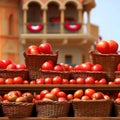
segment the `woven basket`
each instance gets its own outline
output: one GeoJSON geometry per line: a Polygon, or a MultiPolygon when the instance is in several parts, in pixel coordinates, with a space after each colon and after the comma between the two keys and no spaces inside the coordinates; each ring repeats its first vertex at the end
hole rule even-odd
{"type": "Polygon", "coordinates": [[[115,78],[120,78],[120,71],[115,71],[115,72],[114,75],[115,73],[115,78]]]}
{"type": "Polygon", "coordinates": [[[120,117],[120,104],[115,102],[114,103],[114,116],[119,117],[120,117]]]}
{"type": "Polygon", "coordinates": [[[63,117],[67,117],[69,112],[70,104],[70,102],[64,101],[40,101],[36,102],[36,107],[37,117],[46,117],[50,118],[63,117]]]}
{"type": "Polygon", "coordinates": [[[103,78],[105,78],[107,81],[108,78],[106,72],[100,71],[95,72],[91,71],[71,71],[71,78],[75,79],[79,77],[84,78],[84,79],[88,77],[94,77],[95,80],[99,80],[103,78]]]}
{"type": "Polygon", "coordinates": [[[70,79],[70,72],[68,71],[55,71],[43,70],[39,70],[39,76],[43,78],[50,77],[52,78],[56,76],[61,76],[61,77],[66,79],[70,79]]]}
{"type": "Polygon", "coordinates": [[[41,66],[44,62],[48,60],[52,60],[54,63],[55,65],[57,63],[58,55],[58,51],[54,54],[39,54],[35,55],[31,54],[27,54],[26,52],[22,53],[24,54],[25,62],[26,65],[29,71],[29,79],[32,80],[38,78],[39,77],[38,73],[39,75],[38,71],[41,67],[41,66]]]}
{"type": "Polygon", "coordinates": [[[19,103],[13,102],[9,102],[7,103],[2,103],[2,106],[3,116],[8,117],[28,117],[32,116],[32,114],[34,103],[29,103],[17,102],[19,103]]]}
{"type": "Polygon", "coordinates": [[[90,58],[93,63],[93,64],[97,64],[97,63],[102,65],[105,72],[106,72],[108,76],[110,81],[113,81],[115,77],[114,73],[117,69],[118,62],[119,64],[120,62],[120,55],[116,54],[101,54],[94,51],[90,51],[89,54],[90,54],[90,58]]]}
{"type": "Polygon", "coordinates": [[[80,100],[82,101],[74,101],[70,102],[72,103],[73,110],[74,112],[74,116],[77,117],[107,117],[111,116],[112,101],[108,100],[88,100],[84,101],[80,100]]]}
{"type": "Polygon", "coordinates": [[[5,78],[3,79],[9,78],[13,78],[19,76],[23,78],[24,80],[28,80],[29,78],[28,74],[28,70],[8,70],[4,69],[3,71],[1,68],[0,73],[0,77],[5,78]]]}

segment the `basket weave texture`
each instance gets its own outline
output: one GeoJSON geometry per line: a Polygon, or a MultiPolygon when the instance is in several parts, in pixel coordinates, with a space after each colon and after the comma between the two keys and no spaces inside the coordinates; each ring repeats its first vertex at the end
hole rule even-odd
{"type": "Polygon", "coordinates": [[[24,80],[28,80],[29,79],[28,70],[8,70],[4,69],[2,70],[1,68],[0,73],[0,77],[5,78],[3,79],[9,78],[13,78],[19,76],[23,78],[24,80]]]}
{"type": "Polygon", "coordinates": [[[120,104],[115,102],[114,103],[114,113],[116,117],[120,117],[120,104]]]}
{"type": "Polygon", "coordinates": [[[49,118],[54,117],[52,118],[61,117],[67,117],[69,112],[70,104],[69,102],[65,101],[40,101],[36,102],[36,107],[37,117],[48,117],[49,118]]]}
{"type": "Polygon", "coordinates": [[[14,102],[10,102],[8,103],[4,103],[0,104],[2,105],[3,116],[10,117],[28,117],[32,116],[32,114],[34,103],[26,103],[20,102],[18,103],[14,102]]]}
{"type": "Polygon", "coordinates": [[[61,77],[66,79],[70,79],[71,76],[69,75],[71,75],[69,71],[54,71],[50,70],[52,71],[48,70],[39,70],[39,76],[43,78],[50,77],[52,78],[56,76],[61,76],[61,77]]]}
{"type": "Polygon", "coordinates": [[[107,100],[88,100],[84,101],[80,100],[82,101],[72,101],[72,105],[74,113],[74,116],[77,117],[108,117],[112,114],[111,113],[112,102],[107,100]]]}
{"type": "Polygon", "coordinates": [[[91,71],[72,71],[71,74],[71,78],[76,79],[78,77],[84,78],[85,79],[87,77],[94,77],[95,80],[99,80],[103,78],[106,78],[107,81],[108,78],[106,72],[100,71],[95,72],[91,71]]]}
{"type": "Polygon", "coordinates": [[[118,62],[119,64],[120,62],[120,55],[116,54],[101,54],[94,51],[90,51],[89,54],[90,54],[90,58],[93,63],[93,64],[97,64],[97,63],[102,65],[105,72],[107,72],[107,74],[109,78],[109,80],[113,81],[115,77],[114,73],[117,69],[118,62]]]}
{"type": "Polygon", "coordinates": [[[120,71],[115,71],[115,72],[114,75],[115,73],[115,78],[120,78],[120,71]]]}
{"type": "Polygon", "coordinates": [[[31,54],[27,54],[26,52],[22,53],[24,54],[25,62],[26,65],[28,69],[29,73],[29,78],[30,80],[35,79],[39,77],[39,72],[38,72],[44,62],[48,60],[52,60],[55,65],[57,63],[58,55],[58,51],[54,54],[39,54],[35,55],[31,54]]]}

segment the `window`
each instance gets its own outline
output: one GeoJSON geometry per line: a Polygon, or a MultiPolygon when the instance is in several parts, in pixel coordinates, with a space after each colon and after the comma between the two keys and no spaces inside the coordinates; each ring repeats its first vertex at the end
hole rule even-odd
{"type": "Polygon", "coordinates": [[[72,65],[72,56],[70,55],[66,55],[65,58],[65,63],[72,65]]]}

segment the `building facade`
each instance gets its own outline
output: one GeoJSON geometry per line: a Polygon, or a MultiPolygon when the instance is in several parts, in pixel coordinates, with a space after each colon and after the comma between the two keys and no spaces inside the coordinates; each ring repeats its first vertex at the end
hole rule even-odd
{"type": "Polygon", "coordinates": [[[41,43],[48,42],[52,45],[53,49],[54,52],[58,50],[59,51],[58,62],[62,62],[67,63],[73,65],[81,63],[87,61],[89,61],[89,55],[88,53],[91,47],[98,38],[99,36],[99,27],[91,23],[90,18],[90,14],[92,9],[96,6],[95,1],[96,0],[0,0],[0,55],[0,59],[11,59],[15,62],[18,63],[22,63],[24,62],[24,58],[23,53],[29,45],[40,45],[41,43]]]}

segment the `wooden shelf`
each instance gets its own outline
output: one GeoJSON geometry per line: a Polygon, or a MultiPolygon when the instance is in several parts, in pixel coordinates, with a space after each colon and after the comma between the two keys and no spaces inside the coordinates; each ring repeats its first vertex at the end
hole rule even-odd
{"type": "Polygon", "coordinates": [[[48,118],[34,117],[20,118],[12,118],[4,117],[0,117],[0,120],[93,120],[91,119],[96,120],[120,120],[120,117],[67,117],[53,118],[48,118]]]}
{"type": "Polygon", "coordinates": [[[119,91],[120,89],[120,85],[81,85],[75,84],[71,85],[73,84],[70,84],[66,85],[68,84],[64,85],[56,85],[58,84],[54,85],[56,84],[46,85],[36,85],[38,84],[33,85],[29,85],[19,84],[20,85],[16,84],[12,84],[14,85],[0,85],[0,91],[4,91],[8,90],[6,91],[13,90],[23,90],[36,91],[46,89],[50,90],[51,89],[55,87],[58,87],[62,89],[63,90],[74,90],[81,89],[92,88],[96,90],[109,91],[119,91]]]}

